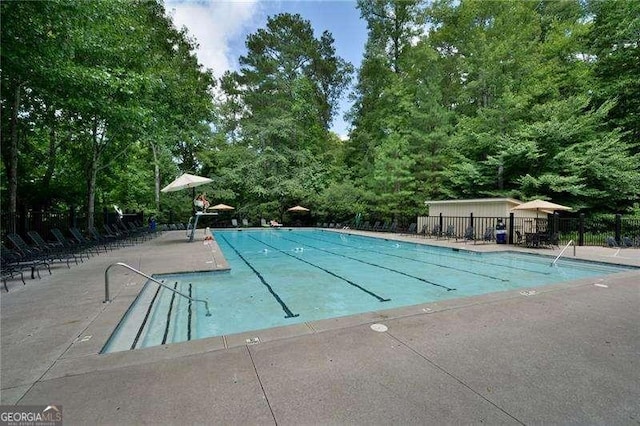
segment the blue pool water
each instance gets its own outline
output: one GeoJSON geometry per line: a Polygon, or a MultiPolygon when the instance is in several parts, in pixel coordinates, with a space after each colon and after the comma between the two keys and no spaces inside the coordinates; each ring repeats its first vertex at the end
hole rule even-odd
{"type": "Polygon", "coordinates": [[[155,276],[172,287],[195,298],[208,300],[212,314],[208,318],[201,303],[192,304],[151,282],[147,284],[118,327],[103,352],[123,350],[262,329],[298,323],[487,293],[531,287],[624,271],[624,267],[577,261],[563,258],[552,268],[550,257],[508,252],[494,253],[481,253],[318,230],[267,229],[252,231],[215,231],[215,239],[231,267],[230,271],[155,276]]]}

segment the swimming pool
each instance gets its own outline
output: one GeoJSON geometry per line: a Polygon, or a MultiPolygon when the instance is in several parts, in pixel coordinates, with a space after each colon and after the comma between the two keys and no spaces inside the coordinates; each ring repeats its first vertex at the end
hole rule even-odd
{"type": "Polygon", "coordinates": [[[151,282],[147,283],[109,340],[102,352],[111,352],[236,333],[469,296],[536,286],[625,271],[626,267],[585,262],[563,258],[552,268],[549,257],[512,252],[482,253],[319,230],[264,229],[266,230],[215,231],[215,239],[231,267],[230,272],[216,272],[160,275],[155,278],[192,297],[209,301],[212,316],[207,317],[201,303],[189,304],[187,300],[151,282]]]}

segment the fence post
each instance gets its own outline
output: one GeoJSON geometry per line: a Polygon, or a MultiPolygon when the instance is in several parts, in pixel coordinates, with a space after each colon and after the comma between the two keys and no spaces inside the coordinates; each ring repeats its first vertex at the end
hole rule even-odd
{"type": "Polygon", "coordinates": [[[468,226],[473,227],[474,225],[473,212],[471,212],[470,215],[470,225],[468,226]]]}
{"type": "Polygon", "coordinates": [[[550,235],[553,235],[559,233],[559,214],[556,212],[555,211],[553,215],[552,226],[552,231],[550,235]]]}
{"type": "Polygon", "coordinates": [[[621,214],[616,214],[615,217],[615,239],[618,244],[622,243],[621,242],[621,214]]]}
{"type": "Polygon", "coordinates": [[[514,214],[512,211],[509,215],[509,224],[508,239],[508,243],[511,245],[515,244],[514,243],[514,237],[513,239],[514,233],[514,222],[515,224],[514,218],[514,214]]]}
{"type": "Polygon", "coordinates": [[[440,237],[442,235],[443,229],[443,218],[442,211],[439,215],[439,232],[437,237],[440,237]]]}
{"type": "Polygon", "coordinates": [[[578,245],[580,246],[584,246],[584,237],[585,219],[585,215],[584,213],[580,213],[579,217],[578,236],[578,245]]]}

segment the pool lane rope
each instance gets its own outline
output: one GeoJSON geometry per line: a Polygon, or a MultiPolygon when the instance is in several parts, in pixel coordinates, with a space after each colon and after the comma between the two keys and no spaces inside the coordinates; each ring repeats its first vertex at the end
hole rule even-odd
{"type": "Polygon", "coordinates": [[[447,291],[454,291],[457,289],[448,287],[444,285],[433,282],[420,277],[415,276],[404,272],[369,262],[363,260],[338,253],[332,252],[332,251],[306,244],[296,240],[290,239],[282,236],[282,239],[306,245],[311,248],[331,254],[337,256],[345,258],[359,262],[365,264],[386,270],[405,276],[412,278],[431,285],[443,288],[447,291]]]}
{"type": "Polygon", "coordinates": [[[299,317],[299,314],[293,314],[293,313],[286,304],[274,290],[271,286],[249,261],[230,243],[224,235],[220,235],[220,237],[238,256],[254,273],[258,277],[261,282],[268,290],[280,305],[285,313],[286,313],[285,318],[299,317]]]}
{"type": "MultiPolygon", "coordinates": [[[[490,265],[511,270],[519,270],[544,275],[551,275],[551,272],[548,272],[499,263],[491,262],[486,259],[476,260],[478,259],[465,258],[464,262],[473,262],[480,263],[484,265],[490,265]]],[[[372,252],[378,254],[396,257],[417,262],[448,268],[468,273],[477,274],[473,272],[465,269],[449,267],[436,263],[404,256],[385,253],[370,249],[359,247],[355,249],[359,250],[372,252]]],[[[331,244],[352,248],[354,248],[353,246],[339,243],[321,238],[313,237],[306,235],[300,235],[301,237],[331,244]]],[[[423,249],[426,247],[434,247],[427,244],[408,243],[409,245],[418,246],[422,249],[419,253],[430,254],[434,254],[433,251],[423,249]]],[[[461,255],[454,255],[438,252],[436,254],[443,257],[449,257],[457,260],[461,259],[461,255]]],[[[365,239],[372,239],[378,237],[372,237],[361,235],[351,235],[355,237],[365,239]]],[[[453,248],[453,251],[460,252],[459,248],[453,248]]],[[[501,279],[504,282],[511,281],[508,279],[501,279]]],[[[496,277],[492,277],[496,280],[501,278],[496,277]]],[[[400,248],[405,249],[402,245],[400,248]]]]}
{"type": "MultiPolygon", "coordinates": [[[[427,261],[404,256],[382,252],[375,250],[359,247],[356,248],[356,250],[371,252],[376,254],[403,259],[406,260],[432,265],[443,268],[462,272],[504,282],[509,282],[510,280],[486,274],[471,271],[464,269],[444,265],[437,263],[427,261]]],[[[350,248],[355,248],[352,246],[331,241],[325,239],[317,238],[305,235],[300,235],[300,237],[314,240],[327,243],[329,244],[342,246],[350,248]]],[[[521,269],[530,272],[535,272],[544,275],[550,275],[550,272],[542,272],[536,271],[504,265],[486,262],[482,262],[484,263],[506,268],[521,269]]],[[[447,256],[445,253],[440,255],[460,259],[460,256],[447,256]]],[[[465,261],[478,261],[471,259],[465,259],[465,261]]],[[[366,239],[371,237],[362,237],[366,239]]]]}
{"type": "MultiPolygon", "coordinates": [[[[375,298],[381,302],[386,302],[392,299],[384,298],[365,288],[354,282],[320,266],[312,263],[306,260],[280,249],[250,235],[249,237],[265,245],[270,248],[295,259],[326,272],[326,273],[344,281],[353,286],[375,298]]],[[[301,253],[302,251],[298,251],[301,253]]]]}

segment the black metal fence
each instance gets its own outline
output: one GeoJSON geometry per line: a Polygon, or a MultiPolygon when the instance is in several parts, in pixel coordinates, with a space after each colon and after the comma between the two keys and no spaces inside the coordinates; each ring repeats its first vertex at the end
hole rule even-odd
{"type": "Polygon", "coordinates": [[[470,236],[477,241],[487,240],[491,235],[495,235],[495,231],[499,221],[506,227],[507,243],[512,244],[517,243],[520,237],[526,234],[539,233],[557,234],[559,245],[566,244],[572,240],[579,246],[607,246],[607,238],[613,238],[620,245],[625,237],[634,242],[640,241],[640,218],[634,217],[625,218],[621,215],[614,215],[595,218],[586,218],[583,214],[575,218],[561,218],[557,215],[549,215],[538,218],[528,218],[516,217],[512,214],[504,217],[474,217],[472,214],[468,216],[430,216],[418,218],[418,232],[425,235],[440,238],[466,238],[470,236]]]}
{"type": "MultiPolygon", "coordinates": [[[[83,229],[86,228],[87,219],[85,213],[80,213],[72,208],[66,211],[29,211],[19,212],[14,214],[6,212],[0,212],[0,237],[3,244],[6,243],[6,235],[14,232],[23,236],[30,231],[36,231],[46,239],[50,238],[51,229],[58,228],[64,232],[72,227],[83,229]]],[[[96,212],[94,219],[94,227],[100,229],[104,223],[111,224],[117,220],[117,213],[104,210],[101,212],[96,212]]],[[[125,213],[123,217],[123,222],[131,221],[140,223],[144,223],[144,216],[143,212],[137,212],[135,213],[125,213]]]]}

